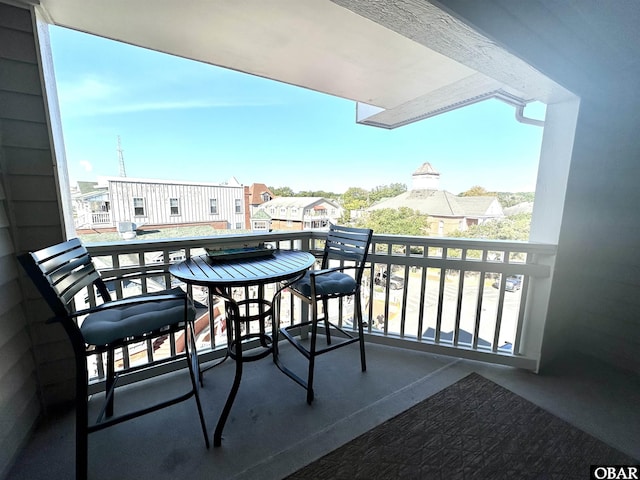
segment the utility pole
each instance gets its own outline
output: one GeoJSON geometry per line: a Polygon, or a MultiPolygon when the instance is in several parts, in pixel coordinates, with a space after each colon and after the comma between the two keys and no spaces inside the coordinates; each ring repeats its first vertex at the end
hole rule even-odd
{"type": "Polygon", "coordinates": [[[117,149],[119,162],[120,176],[121,177],[126,177],[125,164],[124,165],[123,151],[121,147],[121,142],[120,135],[118,135],[117,138],[117,149]]]}

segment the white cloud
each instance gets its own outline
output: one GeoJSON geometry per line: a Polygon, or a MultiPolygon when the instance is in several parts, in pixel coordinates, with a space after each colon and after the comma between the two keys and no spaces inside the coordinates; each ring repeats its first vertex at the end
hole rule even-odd
{"type": "Polygon", "coordinates": [[[266,102],[245,102],[201,100],[187,100],[185,101],[169,101],[136,103],[130,103],[122,105],[114,105],[96,110],[93,114],[111,114],[130,113],[152,111],[190,109],[213,108],[246,107],[258,107],[274,105],[266,102]]]}
{"type": "Polygon", "coordinates": [[[93,170],[93,166],[92,165],[89,161],[85,160],[81,160],[79,163],[82,168],[87,172],[91,172],[93,170]]]}
{"type": "Polygon", "coordinates": [[[57,86],[58,90],[59,101],[64,104],[75,105],[81,105],[87,102],[92,102],[105,100],[111,98],[119,89],[115,86],[96,76],[89,75],[82,78],[77,82],[58,82],[57,86]]]}
{"type": "Polygon", "coordinates": [[[256,107],[272,106],[278,103],[267,100],[239,99],[213,99],[209,98],[181,99],[167,99],[158,92],[154,95],[147,92],[148,85],[144,87],[144,94],[132,83],[127,86],[112,82],[96,75],[87,75],[76,82],[58,82],[58,97],[63,113],[75,117],[85,117],[155,111],[164,111],[211,108],[256,107]],[[160,99],[156,101],[153,96],[160,99]]]}

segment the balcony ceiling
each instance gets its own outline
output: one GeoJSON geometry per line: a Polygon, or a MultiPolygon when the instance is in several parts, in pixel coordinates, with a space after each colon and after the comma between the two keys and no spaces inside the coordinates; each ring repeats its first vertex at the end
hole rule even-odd
{"type": "Polygon", "coordinates": [[[105,1],[69,0],[40,0],[37,8],[49,23],[78,30],[135,45],[311,89],[358,102],[357,121],[390,129],[498,94],[519,104],[534,100],[549,103],[567,98],[570,93],[522,61],[428,2],[362,2],[346,0],[189,0],[113,0],[105,1]]]}

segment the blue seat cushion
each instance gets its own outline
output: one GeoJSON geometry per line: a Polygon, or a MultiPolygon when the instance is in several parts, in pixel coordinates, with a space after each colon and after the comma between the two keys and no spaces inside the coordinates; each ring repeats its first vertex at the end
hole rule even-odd
{"type": "MultiPolygon", "coordinates": [[[[90,314],[82,322],[81,331],[87,344],[94,345],[106,345],[124,338],[140,335],[174,324],[184,322],[184,293],[179,287],[174,289],[146,294],[126,298],[144,298],[150,301],[127,306],[116,307],[90,314]],[[161,294],[170,294],[181,295],[180,299],[160,301],[153,301],[153,297],[161,294]]],[[[196,313],[193,304],[189,298],[187,305],[187,319],[191,321],[195,318],[196,313]]]]}
{"type": "MultiPolygon", "coordinates": [[[[315,283],[316,291],[316,295],[341,294],[346,294],[353,293],[356,288],[356,282],[351,276],[341,272],[336,271],[321,275],[316,275],[325,270],[316,270],[315,283]]],[[[291,287],[308,297],[311,296],[311,271],[307,271],[302,279],[295,282],[291,287]]]]}

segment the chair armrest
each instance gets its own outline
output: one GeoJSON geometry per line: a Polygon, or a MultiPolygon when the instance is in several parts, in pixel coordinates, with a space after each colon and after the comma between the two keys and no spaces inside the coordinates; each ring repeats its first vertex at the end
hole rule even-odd
{"type": "Polygon", "coordinates": [[[110,309],[115,308],[123,307],[152,302],[158,302],[174,300],[182,300],[187,301],[187,294],[180,295],[178,294],[160,294],[156,295],[137,296],[110,301],[90,308],[76,311],[69,316],[76,317],[110,309]]]}
{"type": "Polygon", "coordinates": [[[165,269],[160,268],[155,265],[145,271],[141,271],[137,269],[129,273],[125,273],[118,275],[103,276],[102,279],[105,282],[117,281],[140,278],[144,277],[153,276],[163,275],[169,272],[165,269]]]}
{"type": "Polygon", "coordinates": [[[358,268],[355,266],[344,266],[342,267],[336,267],[318,270],[313,271],[315,270],[310,271],[310,277],[314,277],[331,273],[336,272],[342,272],[346,270],[355,270],[358,268]]]}

